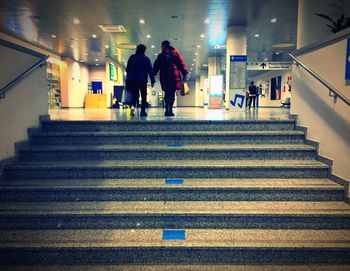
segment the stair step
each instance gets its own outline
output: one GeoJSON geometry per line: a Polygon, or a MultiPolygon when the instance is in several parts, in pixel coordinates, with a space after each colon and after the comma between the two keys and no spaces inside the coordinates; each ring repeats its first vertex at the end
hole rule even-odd
{"type": "Polygon", "coordinates": [[[93,146],[65,146],[43,147],[29,147],[21,149],[19,153],[19,157],[20,161],[33,161],[37,162],[44,161],[44,162],[51,161],[104,160],[175,160],[188,159],[192,160],[207,159],[216,159],[220,160],[229,159],[277,159],[281,160],[296,159],[313,159],[316,155],[316,149],[310,146],[297,144],[281,145],[264,145],[260,144],[248,145],[188,145],[174,144],[176,145],[150,146],[145,145],[139,146],[128,145],[120,146],[109,145],[93,146]]]}
{"type": "MultiPolygon", "coordinates": [[[[111,271],[170,271],[243,271],[348,271],[350,267],[349,265],[340,265],[318,264],[291,264],[287,265],[279,264],[271,265],[273,264],[255,264],[257,265],[249,264],[184,264],[179,263],[175,264],[162,264],[156,265],[148,264],[120,265],[122,264],[114,265],[97,265],[93,264],[89,265],[77,265],[69,266],[35,265],[35,271],[111,271]]],[[[34,271],[33,266],[23,266],[25,265],[17,266],[3,266],[4,270],[9,271],[34,271]]]]}
{"type": "Polygon", "coordinates": [[[47,132],[68,131],[148,131],[217,131],[237,131],[260,130],[294,130],[295,126],[295,120],[225,120],[221,121],[199,120],[192,121],[192,120],[175,120],[148,120],[144,121],[140,120],[130,121],[63,121],[59,120],[45,121],[42,122],[42,129],[47,132]]]}
{"type": "Polygon", "coordinates": [[[5,170],[5,179],[61,179],[118,178],[124,179],[127,178],[326,178],[329,170],[328,166],[320,162],[313,160],[228,160],[193,160],[189,161],[177,160],[160,160],[156,161],[140,160],[130,161],[103,161],[87,163],[76,162],[67,163],[57,162],[54,164],[46,163],[20,163],[9,165],[5,170]]]}
{"type": "Polygon", "coordinates": [[[180,180],[181,185],[167,184],[164,179],[146,179],[92,180],[77,180],[41,180],[9,181],[0,185],[0,201],[4,202],[9,201],[108,201],[112,200],[121,201],[139,201],[145,198],[149,201],[157,201],[162,200],[166,201],[209,200],[232,201],[236,200],[275,201],[327,201],[343,200],[344,191],[343,187],[327,179],[211,179],[192,179],[180,180]]]}
{"type": "Polygon", "coordinates": [[[184,235],[186,240],[163,240],[164,229],[141,230],[129,229],[127,230],[82,230],[0,231],[0,263],[5,264],[18,263],[25,264],[77,264],[81,263],[88,264],[153,264],[180,263],[184,264],[223,263],[230,264],[237,263],[254,264],[275,263],[312,264],[319,263],[350,264],[350,231],[346,230],[260,230],[239,229],[231,230],[203,229],[186,229],[184,235]]]}
{"type": "Polygon", "coordinates": [[[169,144],[175,142],[183,144],[217,144],[219,143],[228,145],[231,144],[281,144],[285,143],[296,144],[302,144],[305,137],[304,132],[292,130],[288,131],[155,131],[136,131],[94,132],[35,132],[30,135],[31,144],[36,145],[44,145],[48,146],[59,145],[94,145],[109,144],[118,145],[131,144],[135,145],[144,144],[169,144]]]}
{"type": "Polygon", "coordinates": [[[142,201],[119,202],[115,201],[103,202],[11,202],[0,204],[0,229],[108,229],[147,228],[197,228],[220,229],[224,228],[289,229],[350,229],[350,206],[343,202],[335,201],[324,202],[254,201],[150,201],[142,201]]]}

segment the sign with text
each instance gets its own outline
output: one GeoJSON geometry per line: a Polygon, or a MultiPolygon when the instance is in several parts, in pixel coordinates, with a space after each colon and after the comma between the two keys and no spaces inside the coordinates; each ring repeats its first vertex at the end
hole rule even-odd
{"type": "Polygon", "coordinates": [[[247,62],[247,70],[287,70],[292,68],[292,62],[247,62]]]}
{"type": "Polygon", "coordinates": [[[245,55],[231,55],[230,58],[230,79],[229,88],[232,89],[244,89],[246,88],[247,64],[247,56],[245,55]]]}

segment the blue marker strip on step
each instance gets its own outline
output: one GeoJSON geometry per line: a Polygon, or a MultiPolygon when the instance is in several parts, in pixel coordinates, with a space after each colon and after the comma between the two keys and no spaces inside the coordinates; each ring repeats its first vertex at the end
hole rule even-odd
{"type": "Polygon", "coordinates": [[[169,147],[182,147],[183,145],[179,143],[172,143],[167,145],[169,147]]]}
{"type": "Polygon", "coordinates": [[[163,240],[185,240],[186,238],[185,234],[185,230],[163,230],[163,240]]]}
{"type": "Polygon", "coordinates": [[[165,182],[165,184],[172,185],[180,185],[184,184],[184,180],[182,179],[166,179],[165,182]]]}

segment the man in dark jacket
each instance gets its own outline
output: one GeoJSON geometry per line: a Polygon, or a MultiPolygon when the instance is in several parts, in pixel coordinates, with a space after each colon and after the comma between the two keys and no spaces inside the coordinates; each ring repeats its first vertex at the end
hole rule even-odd
{"type": "Polygon", "coordinates": [[[165,93],[164,99],[166,108],[165,116],[174,116],[172,109],[175,99],[175,91],[181,88],[181,80],[180,71],[184,80],[186,80],[186,76],[188,72],[188,70],[184,62],[180,53],[175,48],[171,46],[169,41],[166,40],[162,42],[162,52],[158,56],[153,66],[153,72],[155,76],[160,70],[160,81],[162,89],[165,93]]]}
{"type": "Polygon", "coordinates": [[[143,117],[147,116],[146,110],[147,104],[147,78],[149,74],[151,81],[151,86],[154,86],[155,81],[152,69],[152,65],[150,60],[145,54],[146,46],[142,44],[137,46],[135,54],[131,55],[128,61],[126,69],[127,74],[126,79],[126,89],[131,95],[130,99],[126,102],[132,107],[130,113],[133,117],[135,113],[134,111],[137,104],[139,95],[139,90],[141,93],[142,102],[141,105],[141,111],[140,116],[143,117]]]}

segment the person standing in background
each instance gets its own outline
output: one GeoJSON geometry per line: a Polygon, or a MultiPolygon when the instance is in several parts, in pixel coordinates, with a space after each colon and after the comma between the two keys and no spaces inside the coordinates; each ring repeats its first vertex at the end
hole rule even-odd
{"type": "Polygon", "coordinates": [[[126,79],[126,90],[130,92],[130,97],[128,103],[131,108],[130,114],[133,116],[135,115],[135,108],[137,105],[139,94],[141,91],[141,100],[142,98],[140,117],[147,117],[146,109],[147,105],[147,79],[149,75],[151,82],[151,86],[154,87],[155,80],[150,59],[145,54],[146,46],[142,44],[138,44],[135,54],[131,55],[128,61],[126,69],[127,74],[126,79]]]}
{"type": "Polygon", "coordinates": [[[254,81],[251,81],[249,88],[249,107],[250,109],[253,102],[253,108],[255,108],[256,100],[257,91],[257,87],[254,85],[254,81]]]}
{"type": "Polygon", "coordinates": [[[165,94],[164,98],[166,110],[165,112],[165,116],[174,116],[173,110],[173,106],[175,99],[175,92],[181,88],[181,79],[180,72],[184,81],[186,80],[186,75],[188,74],[188,70],[184,62],[180,53],[175,48],[171,46],[169,41],[166,40],[161,43],[162,51],[158,56],[153,66],[153,74],[156,75],[160,72],[160,79],[161,87],[165,94]]]}

